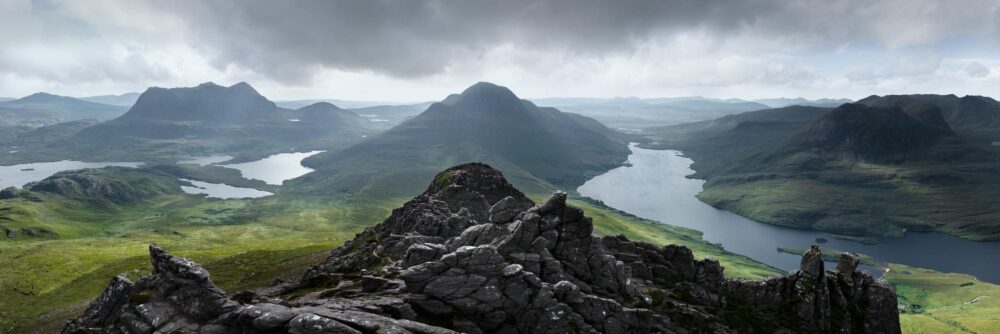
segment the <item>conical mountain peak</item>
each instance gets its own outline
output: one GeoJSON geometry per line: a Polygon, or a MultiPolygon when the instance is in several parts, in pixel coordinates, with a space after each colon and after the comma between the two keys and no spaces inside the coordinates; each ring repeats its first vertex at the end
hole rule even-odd
{"type": "Polygon", "coordinates": [[[443,104],[456,107],[461,110],[470,111],[475,111],[491,113],[508,113],[525,111],[526,108],[522,100],[509,89],[505,87],[486,82],[479,82],[467,88],[460,94],[450,96],[441,103],[443,104]]]}
{"type": "Polygon", "coordinates": [[[303,111],[326,110],[341,110],[343,109],[331,103],[327,102],[318,102],[301,108],[298,110],[303,111]]]}
{"type": "Polygon", "coordinates": [[[464,90],[461,94],[462,100],[482,100],[505,101],[521,101],[509,88],[486,82],[478,82],[464,90]]]}
{"type": "Polygon", "coordinates": [[[229,87],[227,87],[231,90],[250,93],[254,94],[259,95],[255,88],[254,88],[249,84],[245,82],[240,82],[238,83],[233,85],[229,87]]]}

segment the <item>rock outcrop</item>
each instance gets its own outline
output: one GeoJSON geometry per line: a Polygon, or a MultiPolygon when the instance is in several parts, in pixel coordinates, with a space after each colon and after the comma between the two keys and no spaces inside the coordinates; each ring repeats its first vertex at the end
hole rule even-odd
{"type": "Polygon", "coordinates": [[[722,267],[715,260],[696,260],[689,248],[673,245],[660,247],[619,236],[595,237],[591,219],[580,209],[566,204],[566,194],[558,192],[537,206],[508,183],[499,172],[483,164],[465,164],[443,171],[424,193],[394,211],[386,221],[367,230],[333,252],[325,262],[307,270],[301,280],[228,296],[213,286],[206,271],[189,260],[173,256],[151,245],[154,273],[133,283],[118,276],[81,317],[66,324],[63,333],[111,332],[118,333],[184,332],[201,333],[670,333],[786,332],[841,333],[900,333],[894,290],[889,284],[857,270],[858,256],[845,253],[835,271],[826,271],[818,247],[804,254],[801,270],[762,282],[725,279],[722,267]]]}
{"type": "Polygon", "coordinates": [[[131,204],[159,196],[182,193],[181,187],[183,183],[174,177],[152,169],[142,169],[123,167],[97,168],[73,170],[59,172],[47,178],[37,182],[27,184],[25,187],[32,192],[41,192],[57,194],[71,198],[86,201],[104,201],[119,204],[131,204]]]}

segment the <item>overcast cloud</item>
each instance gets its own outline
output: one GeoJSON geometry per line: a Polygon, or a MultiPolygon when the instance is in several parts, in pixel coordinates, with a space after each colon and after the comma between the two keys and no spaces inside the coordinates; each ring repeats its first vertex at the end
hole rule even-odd
{"type": "Polygon", "coordinates": [[[185,86],[211,80],[225,85],[246,80],[272,99],[329,98],[384,100],[435,100],[479,80],[508,85],[522,96],[663,96],[694,95],[750,98],[788,96],[856,98],[871,94],[906,93],[943,93],[996,95],[1000,79],[1000,1],[906,1],[710,1],[706,0],[642,1],[553,0],[549,1],[386,1],[114,1],[0,0],[0,96],[19,96],[42,90],[69,95],[91,95],[139,91],[148,86],[185,86]]]}

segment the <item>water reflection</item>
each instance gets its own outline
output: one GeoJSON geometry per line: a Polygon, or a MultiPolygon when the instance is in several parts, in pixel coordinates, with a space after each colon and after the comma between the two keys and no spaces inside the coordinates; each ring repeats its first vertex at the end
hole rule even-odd
{"type": "Polygon", "coordinates": [[[262,180],[269,184],[280,185],[286,180],[301,176],[312,171],[312,169],[301,166],[301,161],[307,157],[323,152],[324,151],[313,151],[309,152],[287,153],[276,154],[260,160],[244,163],[222,165],[239,170],[244,178],[262,180]]]}
{"type": "Polygon", "coordinates": [[[258,198],[273,195],[272,193],[251,188],[246,188],[236,187],[224,184],[220,184],[184,179],[180,179],[192,184],[194,186],[181,186],[182,190],[189,194],[205,194],[211,198],[229,199],[242,198],[258,198]]]}

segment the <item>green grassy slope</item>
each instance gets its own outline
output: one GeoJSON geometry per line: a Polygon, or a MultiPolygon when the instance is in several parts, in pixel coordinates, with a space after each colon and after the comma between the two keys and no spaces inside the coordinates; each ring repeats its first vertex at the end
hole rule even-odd
{"type": "Polygon", "coordinates": [[[1000,325],[1000,286],[980,281],[971,276],[951,273],[942,273],[931,270],[892,264],[885,278],[895,286],[901,309],[900,322],[904,333],[994,333],[1000,325]]]}
{"type": "MultiPolygon", "coordinates": [[[[0,239],[0,279],[0,293],[11,297],[0,300],[0,331],[23,331],[29,328],[49,328],[80,311],[86,302],[97,295],[113,275],[124,273],[134,276],[149,272],[146,246],[156,242],[177,254],[190,257],[210,270],[216,283],[227,292],[270,284],[274,278],[295,279],[306,266],[322,261],[327,250],[334,248],[365,228],[379,222],[407,199],[338,199],[284,195],[251,200],[220,200],[188,195],[164,196],[133,205],[99,208],[52,195],[40,203],[19,199],[0,201],[0,217],[8,217],[16,221],[45,227],[55,232],[47,238],[0,239]]],[[[579,201],[572,201],[594,218],[596,233],[610,235],[624,234],[630,238],[659,244],[678,243],[691,247],[697,256],[716,258],[726,266],[727,276],[743,278],[760,278],[780,274],[775,270],[702,241],[698,232],[629,217],[610,209],[579,201]]],[[[539,193],[536,198],[548,195],[539,193]]]]}

